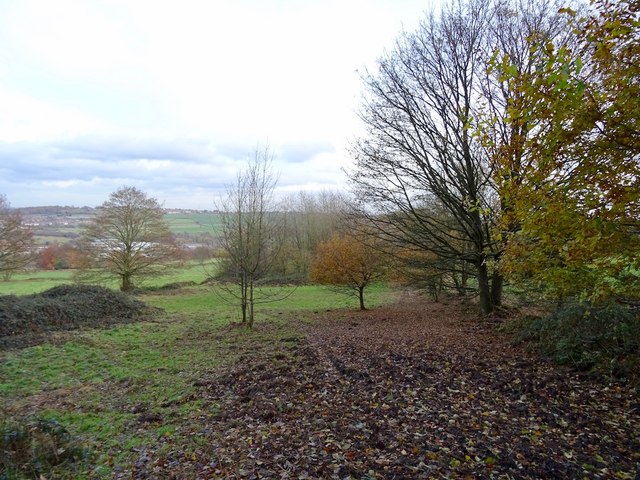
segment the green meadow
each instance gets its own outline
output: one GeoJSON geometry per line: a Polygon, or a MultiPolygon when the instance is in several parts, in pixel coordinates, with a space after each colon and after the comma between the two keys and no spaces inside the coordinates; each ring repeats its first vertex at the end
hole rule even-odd
{"type": "MultiPolygon", "coordinates": [[[[163,217],[170,229],[176,236],[181,237],[187,235],[204,235],[217,236],[221,234],[222,228],[220,213],[210,212],[207,213],[173,213],[167,214],[163,217]]],[[[71,241],[81,234],[82,225],[86,220],[83,216],[83,220],[77,220],[73,225],[55,225],[44,227],[40,227],[36,230],[34,239],[37,245],[60,244],[71,241]]]]}
{"type": "MultiPolygon", "coordinates": [[[[197,427],[200,416],[216,414],[217,405],[203,405],[195,385],[221,368],[249,354],[287,355],[282,346],[292,339],[301,338],[300,323],[311,321],[314,313],[343,309],[357,309],[357,299],[321,286],[266,287],[269,294],[287,294],[283,300],[258,306],[256,327],[252,332],[236,327],[240,311],[232,304],[233,298],[223,288],[209,285],[198,285],[179,289],[149,290],[136,296],[149,305],[161,309],[148,321],[123,325],[114,328],[52,333],[50,342],[25,349],[0,352],[0,427],[35,418],[60,422],[78,442],[85,456],[71,466],[55,467],[46,472],[45,478],[110,478],[117,472],[132,465],[144,449],[170,449],[178,447],[186,452],[198,450],[198,439],[177,434],[197,427]],[[141,422],[140,417],[144,416],[162,421],[141,422]]],[[[0,293],[24,294],[37,292],[71,280],[68,271],[50,271],[18,276],[0,285],[0,293]]],[[[198,265],[192,265],[169,277],[155,279],[155,286],[182,281],[201,281],[207,276],[198,265]]],[[[371,307],[388,302],[392,294],[385,286],[371,287],[368,298],[371,307]]],[[[25,478],[14,472],[14,478],[25,478]]]]}
{"type": "MultiPolygon", "coordinates": [[[[15,274],[8,280],[0,280],[0,295],[24,295],[41,292],[59,285],[74,283],[74,270],[35,270],[24,273],[15,274]]],[[[156,288],[171,284],[187,282],[201,283],[210,276],[211,271],[215,270],[214,261],[203,264],[196,262],[191,262],[184,266],[170,271],[169,273],[146,279],[140,283],[139,288],[156,288]]],[[[113,281],[105,282],[104,286],[111,288],[117,288],[117,282],[113,281]]]]}
{"type": "Polygon", "coordinates": [[[176,234],[190,234],[194,235],[201,234],[207,234],[215,236],[220,234],[222,229],[221,218],[219,214],[211,213],[168,214],[163,217],[167,222],[172,232],[176,234]]]}

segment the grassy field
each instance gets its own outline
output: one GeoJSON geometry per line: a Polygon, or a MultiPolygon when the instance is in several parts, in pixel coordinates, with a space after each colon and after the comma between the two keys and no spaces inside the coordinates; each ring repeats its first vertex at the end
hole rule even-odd
{"type": "MultiPolygon", "coordinates": [[[[0,280],[0,295],[24,295],[41,292],[58,285],[73,283],[73,270],[38,270],[30,272],[13,275],[10,280],[6,281],[0,280]]],[[[148,287],[160,287],[171,283],[190,282],[200,283],[209,277],[210,273],[214,269],[209,266],[204,267],[200,263],[194,262],[169,274],[147,279],[139,285],[143,288],[148,287]]],[[[104,285],[110,288],[118,288],[115,280],[104,285]]]]}
{"type": "MultiPolygon", "coordinates": [[[[336,292],[324,286],[307,285],[296,287],[268,287],[264,289],[268,295],[274,294],[287,297],[279,301],[256,306],[258,320],[263,319],[273,320],[279,316],[299,312],[309,312],[313,313],[338,309],[359,307],[357,297],[336,292]]],[[[214,311],[228,321],[239,321],[240,317],[239,309],[228,307],[238,302],[229,293],[218,287],[202,286],[183,290],[177,295],[157,294],[149,293],[141,297],[145,302],[171,313],[193,313],[214,311]]],[[[372,285],[366,292],[366,300],[369,305],[374,307],[383,303],[387,300],[390,294],[389,289],[383,285],[372,285]]]]}
{"type": "Polygon", "coordinates": [[[219,214],[211,213],[203,213],[195,214],[167,214],[164,218],[168,223],[171,231],[177,234],[204,234],[219,235],[221,232],[221,220],[219,214]]]}
{"type": "Polygon", "coordinates": [[[62,244],[70,242],[72,239],[66,237],[62,234],[56,235],[43,235],[35,234],[34,237],[35,244],[38,246],[44,246],[52,244],[62,244]]]}
{"type": "Polygon", "coordinates": [[[23,295],[40,292],[61,284],[72,283],[72,272],[69,270],[38,270],[38,271],[16,274],[12,276],[10,280],[0,280],[0,295],[23,295]]]}
{"type": "MultiPolygon", "coordinates": [[[[46,471],[45,478],[111,478],[114,473],[131,466],[145,449],[170,449],[177,444],[185,451],[198,452],[198,441],[174,435],[178,428],[191,423],[196,425],[201,415],[215,415],[216,405],[204,406],[196,394],[195,384],[225,365],[250,352],[279,351],[284,341],[301,336],[294,321],[309,319],[311,313],[346,307],[357,309],[357,300],[318,286],[303,286],[294,290],[285,300],[260,306],[254,331],[228,327],[239,318],[238,309],[226,303],[224,292],[211,286],[198,286],[175,290],[143,294],[138,297],[149,305],[165,309],[151,321],[125,325],[116,328],[52,334],[50,343],[16,351],[0,352],[0,425],[10,429],[29,419],[37,418],[56,421],[69,431],[87,457],[71,466],[57,467],[46,471]]],[[[38,291],[69,280],[62,272],[42,272],[1,285],[4,289],[22,293],[38,291]]],[[[371,306],[379,305],[389,300],[391,292],[383,286],[371,287],[368,299],[371,306]]],[[[196,266],[174,276],[171,281],[200,278],[196,266]]]]}
{"type": "MultiPolygon", "coordinates": [[[[186,234],[191,235],[209,235],[216,236],[221,233],[221,220],[219,214],[212,212],[210,213],[178,213],[166,214],[164,218],[172,232],[179,236],[186,234]]],[[[71,241],[81,233],[82,227],[80,223],[75,222],[70,225],[56,225],[37,228],[34,238],[37,245],[58,244],[62,244],[71,241]]],[[[84,216],[82,221],[85,221],[84,216]]]]}

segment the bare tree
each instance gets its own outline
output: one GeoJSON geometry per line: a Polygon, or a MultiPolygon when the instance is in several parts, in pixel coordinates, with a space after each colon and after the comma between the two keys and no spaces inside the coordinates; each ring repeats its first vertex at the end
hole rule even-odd
{"type": "Polygon", "coordinates": [[[502,247],[491,235],[496,217],[495,196],[488,159],[474,135],[474,118],[479,75],[486,65],[478,53],[483,45],[491,12],[487,1],[473,0],[465,3],[456,3],[442,10],[439,16],[429,15],[415,33],[405,33],[397,42],[394,50],[378,61],[378,73],[363,77],[368,92],[361,113],[368,134],[353,146],[357,164],[350,177],[357,196],[366,207],[360,212],[384,239],[403,245],[409,245],[432,252],[453,266],[464,260],[475,267],[482,311],[488,313],[501,303],[500,290],[492,291],[492,285],[501,284],[501,275],[493,264],[502,247]]]}
{"type": "Polygon", "coordinates": [[[317,193],[301,192],[287,197],[280,205],[280,210],[284,214],[283,227],[280,232],[280,251],[274,267],[274,272],[285,277],[297,277],[302,280],[307,280],[311,263],[316,254],[320,243],[327,240],[342,226],[344,213],[347,209],[348,202],[344,194],[331,191],[322,191],[317,193]]]}
{"type": "Polygon", "coordinates": [[[535,57],[528,47],[527,37],[536,34],[551,39],[562,33],[562,21],[548,0],[462,0],[445,6],[439,14],[429,13],[415,33],[403,33],[392,51],[379,60],[377,73],[364,75],[367,94],[360,114],[368,133],[353,146],[357,163],[350,175],[353,186],[362,206],[358,214],[377,229],[378,234],[404,251],[406,247],[431,252],[439,260],[431,265],[449,270],[457,287],[463,286],[468,264],[475,272],[481,308],[486,314],[501,305],[503,278],[498,266],[504,249],[502,214],[507,206],[496,186],[493,158],[498,150],[511,149],[516,163],[523,155],[518,150],[521,134],[530,132],[530,126],[524,124],[513,130],[513,122],[506,121],[515,95],[490,67],[496,51],[505,52],[523,69],[535,68],[535,57]]]}
{"type": "Polygon", "coordinates": [[[166,221],[163,219],[164,211],[156,199],[149,197],[143,192],[134,187],[125,186],[112,193],[107,201],[100,206],[97,215],[82,231],[82,244],[86,257],[86,264],[80,274],[80,278],[117,277],[122,291],[131,291],[135,286],[134,279],[138,281],[165,272],[180,261],[180,251],[166,221]]]}
{"type": "Polygon", "coordinates": [[[15,273],[25,268],[29,263],[32,258],[33,246],[33,234],[30,228],[24,224],[22,217],[19,212],[11,209],[10,204],[5,195],[0,195],[0,273],[6,281],[15,273]]]}
{"type": "Polygon", "coordinates": [[[278,241],[283,217],[276,210],[274,195],[277,179],[272,167],[273,157],[268,147],[256,150],[244,169],[238,173],[236,184],[228,187],[227,196],[222,202],[221,208],[222,234],[222,247],[226,254],[226,263],[223,267],[224,272],[233,282],[237,288],[226,290],[239,300],[242,316],[242,324],[249,328],[253,328],[255,304],[282,298],[280,296],[259,288],[259,281],[265,278],[271,270],[281,245],[278,241]]]}

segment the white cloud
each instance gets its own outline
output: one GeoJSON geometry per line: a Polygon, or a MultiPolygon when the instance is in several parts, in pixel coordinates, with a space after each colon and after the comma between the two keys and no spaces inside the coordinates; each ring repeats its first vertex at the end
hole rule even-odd
{"type": "Polygon", "coordinates": [[[131,32],[127,27],[126,12],[100,6],[107,6],[108,2],[87,2],[79,0],[58,0],[54,2],[33,0],[27,0],[13,4],[9,14],[11,19],[6,24],[13,38],[22,49],[23,53],[33,55],[46,68],[50,68],[58,74],[68,77],[80,77],[84,79],[110,78],[115,71],[135,67],[135,43],[131,32]]]}
{"type": "Polygon", "coordinates": [[[232,181],[237,167],[259,144],[270,143],[280,159],[282,189],[344,187],[345,180],[340,168],[350,161],[344,147],[360,128],[354,112],[358,104],[361,84],[357,70],[372,65],[384,48],[390,46],[403,25],[412,30],[427,5],[418,0],[187,0],[179,1],[125,0],[26,0],[0,4],[0,140],[14,145],[0,145],[0,162],[15,158],[20,165],[10,167],[0,190],[17,206],[40,201],[45,195],[33,191],[46,187],[49,203],[99,204],[114,189],[126,182],[151,190],[170,206],[190,206],[212,196],[207,192],[232,181]]]}
{"type": "Polygon", "coordinates": [[[6,89],[0,86],[0,141],[15,142],[38,140],[46,140],[58,138],[71,138],[92,131],[99,131],[104,125],[98,120],[83,112],[46,102],[24,94],[6,89]]]}

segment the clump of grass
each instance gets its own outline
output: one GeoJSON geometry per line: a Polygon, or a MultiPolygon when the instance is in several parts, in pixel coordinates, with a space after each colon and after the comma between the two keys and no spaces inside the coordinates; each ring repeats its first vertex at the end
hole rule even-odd
{"type": "Polygon", "coordinates": [[[65,427],[57,421],[40,418],[32,419],[6,419],[0,423],[0,479],[25,477],[38,478],[53,476],[56,471],[63,470],[68,473],[77,470],[87,456],[87,452],[78,439],[71,435],[65,427]]]}

